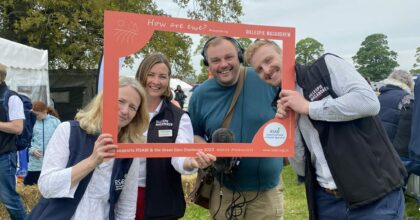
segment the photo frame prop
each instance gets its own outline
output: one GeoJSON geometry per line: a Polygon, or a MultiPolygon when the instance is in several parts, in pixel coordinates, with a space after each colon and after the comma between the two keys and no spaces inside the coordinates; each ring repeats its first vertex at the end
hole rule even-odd
{"type": "MultiPolygon", "coordinates": [[[[177,32],[206,35],[279,40],[283,41],[283,67],[282,88],[291,90],[295,88],[294,68],[295,60],[295,27],[280,27],[244,24],[228,23],[194,20],[170,17],[111,11],[105,11],[104,26],[104,55],[103,102],[103,126],[102,131],[117,137],[118,131],[117,127],[118,119],[118,94],[119,58],[127,56],[134,53],[146,45],[155,31],[177,32]]],[[[273,119],[265,123],[259,130],[255,136],[252,143],[231,143],[227,144],[219,143],[197,144],[165,143],[154,143],[140,144],[118,143],[117,158],[153,157],[196,156],[196,151],[201,150],[219,157],[285,157],[294,155],[294,139],[295,117],[293,111],[287,119],[273,119]]]]}

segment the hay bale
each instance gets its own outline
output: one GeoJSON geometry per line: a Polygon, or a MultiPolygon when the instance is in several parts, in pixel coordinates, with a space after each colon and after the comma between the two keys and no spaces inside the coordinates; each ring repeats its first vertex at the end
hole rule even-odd
{"type": "Polygon", "coordinates": [[[182,183],[185,199],[187,202],[188,204],[190,201],[190,199],[188,198],[190,194],[193,190],[194,189],[197,175],[195,174],[191,175],[183,175],[182,178],[182,183]]]}
{"type": "MultiPolygon", "coordinates": [[[[37,185],[29,186],[24,186],[22,183],[18,182],[17,187],[17,191],[20,195],[23,200],[27,212],[28,214],[37,203],[41,196],[38,189],[37,185]]],[[[184,192],[185,200],[186,198],[187,203],[191,203],[188,197],[189,195],[193,190],[195,185],[196,179],[197,174],[192,174],[194,175],[183,175],[182,178],[182,184],[184,192]]],[[[7,211],[3,204],[0,204],[0,220],[10,219],[7,211]]]]}
{"type": "MultiPolygon", "coordinates": [[[[17,191],[20,195],[23,201],[27,213],[29,213],[32,209],[37,203],[40,198],[40,194],[37,185],[29,186],[24,186],[22,183],[18,182],[17,185],[16,189],[17,191]]],[[[3,204],[0,204],[0,218],[1,220],[10,218],[6,209],[3,204]]]]}

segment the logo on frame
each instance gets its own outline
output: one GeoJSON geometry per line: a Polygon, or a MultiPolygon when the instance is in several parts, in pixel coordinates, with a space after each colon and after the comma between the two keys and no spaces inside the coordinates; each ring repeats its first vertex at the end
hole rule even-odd
{"type": "Polygon", "coordinates": [[[272,122],[265,127],[263,133],[263,138],[266,143],[267,144],[272,147],[278,147],[282,145],[286,140],[287,136],[287,132],[284,126],[280,123],[276,122],[272,122]]]}

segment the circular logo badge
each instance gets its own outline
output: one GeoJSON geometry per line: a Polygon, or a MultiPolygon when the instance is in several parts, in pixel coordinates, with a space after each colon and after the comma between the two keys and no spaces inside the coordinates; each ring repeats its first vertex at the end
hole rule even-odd
{"type": "Polygon", "coordinates": [[[263,133],[263,138],[266,143],[272,147],[278,147],[282,145],[285,141],[287,137],[287,132],[284,126],[280,123],[276,122],[272,122],[265,127],[263,133]]]}

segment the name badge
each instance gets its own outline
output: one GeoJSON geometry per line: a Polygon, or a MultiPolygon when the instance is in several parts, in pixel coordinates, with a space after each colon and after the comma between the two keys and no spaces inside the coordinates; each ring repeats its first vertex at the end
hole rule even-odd
{"type": "Polygon", "coordinates": [[[172,130],[159,130],[158,133],[158,137],[172,137],[172,130]]]}

